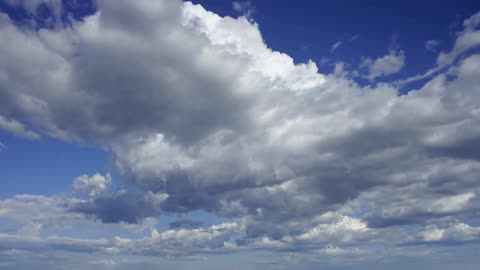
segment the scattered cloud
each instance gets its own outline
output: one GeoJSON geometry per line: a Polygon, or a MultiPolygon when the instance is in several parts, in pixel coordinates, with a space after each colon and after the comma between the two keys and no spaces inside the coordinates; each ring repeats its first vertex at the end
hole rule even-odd
{"type": "Polygon", "coordinates": [[[428,225],[421,233],[421,237],[424,241],[429,242],[434,242],[438,243],[443,242],[457,243],[462,242],[476,240],[480,240],[480,227],[472,227],[467,224],[458,221],[454,221],[447,224],[440,225],[434,224],[428,225]]]}
{"type": "Polygon", "coordinates": [[[368,71],[368,75],[366,76],[369,80],[373,80],[379,77],[387,76],[393,74],[397,73],[403,69],[405,65],[405,53],[402,51],[390,50],[388,54],[382,57],[376,59],[368,58],[364,58],[360,65],[360,68],[366,68],[368,71]]]}
{"type": "Polygon", "coordinates": [[[440,43],[440,41],[436,40],[428,40],[425,42],[425,46],[426,50],[430,51],[431,52],[436,52],[437,50],[437,48],[440,43]]]}
{"type": "Polygon", "coordinates": [[[0,152],[1,152],[8,149],[8,147],[4,144],[1,142],[0,143],[0,152]]]}
{"type": "Polygon", "coordinates": [[[96,197],[106,192],[109,188],[112,183],[111,175],[108,173],[104,176],[98,173],[94,175],[90,176],[86,175],[82,175],[76,178],[73,183],[73,187],[75,191],[83,192],[87,193],[91,197],[96,197]]]}
{"type": "Polygon", "coordinates": [[[342,45],[342,42],[340,41],[336,41],[338,42],[335,42],[332,46],[330,50],[330,53],[333,53],[336,49],[342,45]]]}
{"type": "Polygon", "coordinates": [[[231,4],[233,5],[233,9],[247,18],[248,20],[253,22],[253,18],[252,17],[256,10],[255,6],[249,1],[242,2],[240,1],[235,1],[231,4]]]}
{"type": "Polygon", "coordinates": [[[436,61],[436,65],[422,74],[416,75],[409,78],[400,80],[396,82],[399,85],[404,85],[413,82],[429,78],[450,67],[456,63],[466,53],[476,48],[480,48],[480,30],[477,28],[480,24],[480,13],[477,13],[467,19],[463,21],[463,31],[458,32],[456,37],[453,49],[447,52],[441,52],[438,56],[436,61]]]}
{"type": "Polygon", "coordinates": [[[145,194],[131,192],[122,191],[102,196],[93,198],[86,201],[79,202],[69,207],[68,211],[77,213],[81,213],[99,220],[105,223],[118,223],[122,222],[127,223],[141,223],[146,218],[158,215],[160,212],[160,205],[168,196],[164,194],[156,194],[149,192],[145,194]]]}
{"type": "Polygon", "coordinates": [[[14,135],[30,140],[38,140],[42,137],[39,134],[26,128],[23,124],[13,119],[9,119],[5,117],[0,115],[0,129],[2,129],[11,133],[14,135]]]}
{"type": "Polygon", "coordinates": [[[28,17],[32,18],[28,22],[34,28],[39,27],[38,22],[34,19],[41,20],[47,26],[53,28],[59,27],[63,24],[62,20],[62,16],[65,15],[63,7],[65,1],[59,0],[6,0],[5,3],[6,4],[16,8],[22,7],[28,17]],[[46,16],[47,14],[47,18],[41,18],[46,16]],[[48,13],[45,12],[48,11],[48,13]]]}
{"type": "MultiPolygon", "coordinates": [[[[321,74],[313,61],[297,65],[289,55],[270,49],[265,43],[257,24],[242,18],[222,17],[190,2],[170,1],[134,1],[98,1],[99,12],[73,23],[71,27],[56,29],[21,29],[7,18],[1,21],[0,64],[0,84],[0,111],[13,119],[0,118],[1,127],[19,136],[37,140],[41,136],[14,119],[21,119],[56,139],[88,143],[110,150],[115,168],[126,179],[129,189],[112,190],[110,174],[81,175],[73,182],[73,194],[52,196],[18,195],[0,201],[0,217],[10,225],[0,235],[0,252],[15,250],[38,252],[42,250],[109,255],[119,254],[170,257],[257,250],[290,252],[300,250],[335,256],[364,255],[349,247],[376,244],[393,247],[403,244],[447,243],[451,241],[473,241],[479,239],[478,228],[468,221],[480,210],[478,175],[480,171],[480,114],[478,86],[480,82],[480,55],[474,54],[455,59],[480,43],[477,37],[478,14],[466,20],[453,49],[438,56],[438,66],[454,66],[448,73],[438,72],[421,88],[401,96],[396,84],[380,83],[361,86],[347,76],[345,63],[337,63],[333,74],[321,74]],[[170,215],[183,215],[194,211],[209,213],[226,220],[210,226],[188,218],[165,222],[164,228],[149,220],[170,215]],[[445,224],[437,221],[447,217],[456,220],[445,224]],[[73,233],[80,227],[88,232],[73,233]],[[85,198],[74,197],[83,192],[85,198]]],[[[361,65],[370,81],[400,72],[405,65],[405,52],[391,49],[387,54],[376,59],[366,58],[361,65]]]]}

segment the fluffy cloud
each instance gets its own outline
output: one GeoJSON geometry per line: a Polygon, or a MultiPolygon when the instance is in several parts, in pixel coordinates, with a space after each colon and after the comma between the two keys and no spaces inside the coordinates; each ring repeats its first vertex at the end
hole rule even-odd
{"type": "Polygon", "coordinates": [[[109,173],[104,176],[98,173],[94,175],[90,176],[86,175],[82,175],[76,178],[74,182],[73,181],[73,186],[74,190],[87,193],[89,197],[94,197],[98,196],[107,191],[112,183],[112,179],[109,173]]]}
{"type": "MultiPolygon", "coordinates": [[[[219,250],[318,248],[382,241],[395,244],[411,241],[409,234],[395,226],[405,224],[425,224],[431,220],[449,216],[457,218],[468,217],[478,209],[478,185],[480,128],[479,83],[480,55],[469,55],[456,62],[460,53],[479,44],[475,37],[478,14],[464,22],[465,28],[451,52],[439,57],[441,64],[453,66],[447,73],[440,73],[423,86],[400,96],[395,85],[381,84],[361,86],[344,76],[319,73],[315,62],[297,64],[287,55],[270,49],[264,42],[258,26],[244,18],[221,17],[189,2],[169,1],[98,1],[98,12],[65,28],[32,30],[19,28],[5,17],[0,22],[0,105],[0,113],[9,117],[9,124],[21,119],[42,131],[42,135],[75,142],[88,142],[110,150],[116,166],[132,190],[108,191],[111,181],[110,175],[79,176],[73,187],[90,195],[86,200],[70,198],[67,204],[54,203],[55,215],[66,215],[102,226],[135,225],[152,216],[189,213],[196,210],[208,212],[231,221],[205,228],[202,224],[172,224],[172,229],[152,232],[151,236],[143,238],[70,239],[66,237],[32,238],[3,235],[0,241],[5,248],[15,242],[20,249],[35,246],[92,252],[158,255],[189,254],[219,250]]],[[[403,51],[391,51],[382,58],[363,61],[371,80],[401,71],[406,61],[403,51]]],[[[448,229],[428,227],[425,235],[441,235],[449,235],[448,229]]],[[[33,220],[27,225],[44,224],[43,218],[33,220]]],[[[10,220],[25,220],[22,216],[9,215],[10,220]]],[[[463,224],[453,231],[468,231],[463,224]]],[[[328,247],[325,253],[342,252],[328,247]]]]}
{"type": "Polygon", "coordinates": [[[433,242],[440,243],[442,242],[459,243],[467,241],[480,240],[480,227],[472,227],[467,224],[455,220],[443,225],[432,224],[427,226],[421,233],[421,239],[427,242],[433,242]]]}
{"type": "Polygon", "coordinates": [[[249,1],[243,2],[238,2],[236,1],[232,3],[232,5],[234,9],[235,10],[244,16],[250,21],[253,21],[252,16],[256,11],[256,10],[253,4],[249,1]]]}
{"type": "Polygon", "coordinates": [[[361,221],[347,216],[343,216],[337,223],[329,224],[321,224],[316,226],[304,233],[298,236],[298,240],[318,241],[322,241],[326,243],[332,243],[332,234],[336,238],[338,238],[337,242],[343,243],[355,241],[351,238],[353,238],[353,234],[358,233],[358,234],[363,233],[368,231],[367,225],[361,221]]]}

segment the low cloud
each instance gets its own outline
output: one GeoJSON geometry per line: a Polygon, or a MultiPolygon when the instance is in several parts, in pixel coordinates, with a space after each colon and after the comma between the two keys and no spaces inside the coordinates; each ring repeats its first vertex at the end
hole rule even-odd
{"type": "MultiPolygon", "coordinates": [[[[1,201],[0,216],[13,222],[11,232],[0,236],[0,249],[63,250],[88,253],[169,256],[183,256],[252,250],[316,250],[323,254],[347,254],[345,246],[377,243],[388,246],[454,239],[459,241],[476,239],[477,228],[468,221],[478,213],[480,157],[475,147],[480,140],[480,92],[480,55],[464,53],[480,44],[477,37],[478,14],[466,20],[453,49],[438,56],[438,67],[454,67],[447,73],[438,72],[424,85],[401,96],[396,84],[380,83],[361,86],[344,74],[344,66],[339,63],[336,74],[320,74],[314,61],[298,64],[287,54],[272,50],[265,43],[258,25],[245,18],[222,17],[190,2],[170,1],[134,1],[98,1],[99,11],[65,28],[51,29],[21,29],[6,17],[0,21],[0,113],[12,118],[0,118],[0,125],[14,134],[34,139],[43,135],[75,143],[88,143],[109,150],[115,167],[125,180],[125,190],[110,190],[110,175],[83,175],[75,180],[73,197],[18,195],[1,201]],[[212,214],[228,221],[207,227],[183,220],[165,222],[163,229],[143,224],[146,220],[172,214],[187,215],[193,211],[212,214]],[[67,229],[76,227],[89,227],[90,235],[110,233],[127,228],[152,228],[151,234],[80,239],[67,229]],[[459,221],[455,224],[428,226],[445,216],[459,221]],[[36,134],[15,119],[20,119],[39,130],[36,134]],[[406,225],[426,227],[424,232],[413,231],[406,225]],[[66,232],[72,237],[55,237],[56,232],[66,232]],[[54,222],[63,221],[64,227],[49,227],[54,222]],[[87,198],[76,198],[80,191],[87,198]]],[[[371,81],[400,72],[405,65],[404,51],[391,50],[377,59],[364,59],[362,65],[371,81]]]]}

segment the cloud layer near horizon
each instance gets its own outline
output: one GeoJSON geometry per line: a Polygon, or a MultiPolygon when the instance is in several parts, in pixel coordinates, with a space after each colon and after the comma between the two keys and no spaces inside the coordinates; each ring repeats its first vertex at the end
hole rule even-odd
{"type": "MultiPolygon", "coordinates": [[[[256,249],[281,250],[318,249],[325,253],[348,254],[357,251],[336,247],[377,243],[390,245],[479,241],[480,228],[469,224],[479,210],[480,140],[480,54],[462,55],[457,51],[464,52],[480,44],[477,40],[462,41],[465,36],[479,36],[480,13],[465,21],[465,27],[452,51],[440,55],[447,70],[434,76],[422,87],[401,95],[394,85],[380,82],[363,87],[344,74],[320,74],[314,61],[298,65],[287,55],[270,49],[263,40],[257,24],[245,18],[221,17],[189,2],[169,1],[122,1],[98,1],[98,12],[66,27],[35,30],[17,27],[4,13],[0,18],[0,127],[33,140],[47,135],[62,140],[94,144],[111,152],[118,170],[137,191],[109,191],[110,175],[79,176],[73,187],[86,193],[86,198],[22,195],[0,201],[0,217],[21,224],[14,234],[0,234],[0,250],[15,249],[35,250],[44,248],[73,251],[152,255],[178,255],[256,249]],[[151,236],[133,239],[113,238],[92,239],[46,236],[42,227],[54,217],[71,225],[80,222],[101,226],[101,222],[141,227],[149,218],[171,213],[178,214],[197,210],[207,212],[232,221],[210,226],[179,227],[159,232],[150,225],[151,236]],[[44,207],[47,218],[35,217],[35,207],[44,207]],[[30,132],[20,121],[35,130],[30,132]],[[414,232],[405,225],[416,226],[414,232]]],[[[393,52],[366,65],[372,79],[399,71],[404,65],[404,52],[393,52]],[[394,60],[396,67],[384,67],[394,60]]]]}

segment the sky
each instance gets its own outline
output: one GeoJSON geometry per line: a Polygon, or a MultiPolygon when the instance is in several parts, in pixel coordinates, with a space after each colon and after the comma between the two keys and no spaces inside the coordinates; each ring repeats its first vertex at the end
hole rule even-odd
{"type": "Polygon", "coordinates": [[[480,5],[478,1],[312,1],[297,1],[151,0],[84,1],[66,0],[0,0],[0,270],[7,269],[198,269],[436,269],[477,269],[480,245],[480,5]]]}

